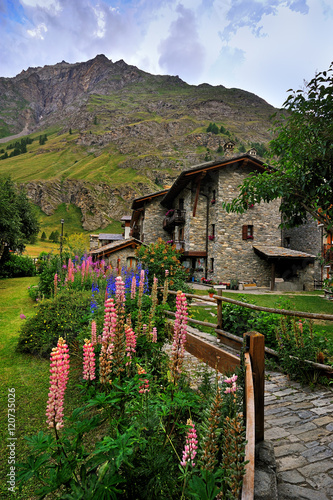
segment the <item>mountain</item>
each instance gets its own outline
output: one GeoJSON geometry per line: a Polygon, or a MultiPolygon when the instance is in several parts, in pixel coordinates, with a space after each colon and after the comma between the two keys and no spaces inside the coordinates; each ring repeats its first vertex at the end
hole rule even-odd
{"type": "Polygon", "coordinates": [[[46,214],[52,214],[59,203],[71,203],[81,208],[83,228],[90,230],[107,225],[110,219],[118,219],[129,210],[132,199],[171,184],[181,171],[209,159],[218,159],[223,153],[223,145],[230,140],[235,141],[235,152],[246,151],[255,143],[264,151],[270,139],[271,116],[276,110],[261,98],[243,90],[203,84],[197,86],[189,85],[176,76],[151,75],[121,60],[114,63],[103,55],[99,55],[86,62],[71,64],[64,61],[52,66],[30,68],[13,78],[0,78],[0,149],[10,157],[0,160],[0,174],[10,174],[16,182],[25,184],[29,196],[46,214]],[[27,146],[27,152],[16,156],[9,155],[24,135],[35,140],[27,146]],[[218,133],[206,132],[210,123],[216,123],[218,133]],[[47,140],[43,142],[40,138],[46,135],[47,140]]]}

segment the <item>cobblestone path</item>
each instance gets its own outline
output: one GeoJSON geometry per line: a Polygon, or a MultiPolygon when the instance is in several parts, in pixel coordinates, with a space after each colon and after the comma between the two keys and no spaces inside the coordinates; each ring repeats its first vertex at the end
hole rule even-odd
{"type": "Polygon", "coordinates": [[[267,372],[265,386],[265,439],[273,443],[277,465],[278,495],[279,500],[333,500],[333,389],[324,387],[316,388],[312,390],[308,387],[303,387],[298,383],[290,380],[283,374],[276,372],[267,372]]]}

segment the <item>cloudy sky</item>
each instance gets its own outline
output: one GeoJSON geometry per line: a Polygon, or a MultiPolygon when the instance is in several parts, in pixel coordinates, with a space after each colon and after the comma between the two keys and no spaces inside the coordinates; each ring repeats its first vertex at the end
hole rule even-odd
{"type": "Polygon", "coordinates": [[[153,74],[166,74],[177,75],[190,84],[208,83],[240,88],[255,93],[276,107],[281,107],[288,94],[286,90],[301,88],[304,81],[309,80],[319,71],[327,69],[333,60],[333,0],[56,0],[0,0],[0,76],[13,77],[24,69],[56,63],[64,60],[70,63],[85,61],[103,53],[114,62],[120,59],[153,74]]]}

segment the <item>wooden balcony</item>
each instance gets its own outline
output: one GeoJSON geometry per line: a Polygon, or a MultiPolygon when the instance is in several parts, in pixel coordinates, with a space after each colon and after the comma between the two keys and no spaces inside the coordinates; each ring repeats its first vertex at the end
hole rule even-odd
{"type": "Polygon", "coordinates": [[[176,226],[177,226],[185,224],[185,210],[176,209],[172,211],[170,210],[163,220],[163,227],[166,231],[170,231],[171,230],[176,226]]]}

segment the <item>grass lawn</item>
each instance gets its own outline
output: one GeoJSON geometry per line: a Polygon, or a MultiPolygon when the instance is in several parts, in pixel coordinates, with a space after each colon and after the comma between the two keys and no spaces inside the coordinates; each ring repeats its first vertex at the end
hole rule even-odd
{"type": "MultiPolygon", "coordinates": [[[[9,450],[7,446],[9,434],[7,406],[9,389],[15,389],[15,447],[16,463],[28,456],[28,448],[24,439],[25,435],[34,435],[40,430],[47,431],[45,413],[48,396],[49,380],[49,361],[45,359],[40,359],[32,356],[16,353],[15,349],[20,327],[24,319],[20,319],[20,314],[24,314],[28,318],[34,314],[34,304],[27,294],[27,287],[38,283],[38,277],[0,280],[0,301],[1,305],[0,320],[0,406],[3,410],[0,413],[0,452],[2,459],[0,463],[0,499],[7,499],[14,498],[23,500],[36,498],[32,495],[33,488],[29,483],[23,490],[22,494],[14,495],[9,492],[6,475],[9,471],[8,456],[9,450]]],[[[70,395],[66,411],[75,407],[77,393],[71,382],[72,388],[66,393],[70,395]]]]}
{"type": "MultiPolygon", "coordinates": [[[[257,294],[235,293],[223,291],[223,296],[236,300],[245,301],[264,307],[286,309],[314,313],[329,314],[333,315],[333,302],[323,298],[323,291],[276,294],[271,293],[257,294]]],[[[207,302],[206,307],[198,306],[192,306],[190,314],[193,318],[202,321],[215,323],[216,319],[216,306],[212,306],[207,302]]],[[[330,336],[333,340],[333,321],[327,321],[315,320],[315,330],[321,333],[330,336]]],[[[208,296],[207,290],[194,290],[194,294],[202,296],[208,296]]]]}

